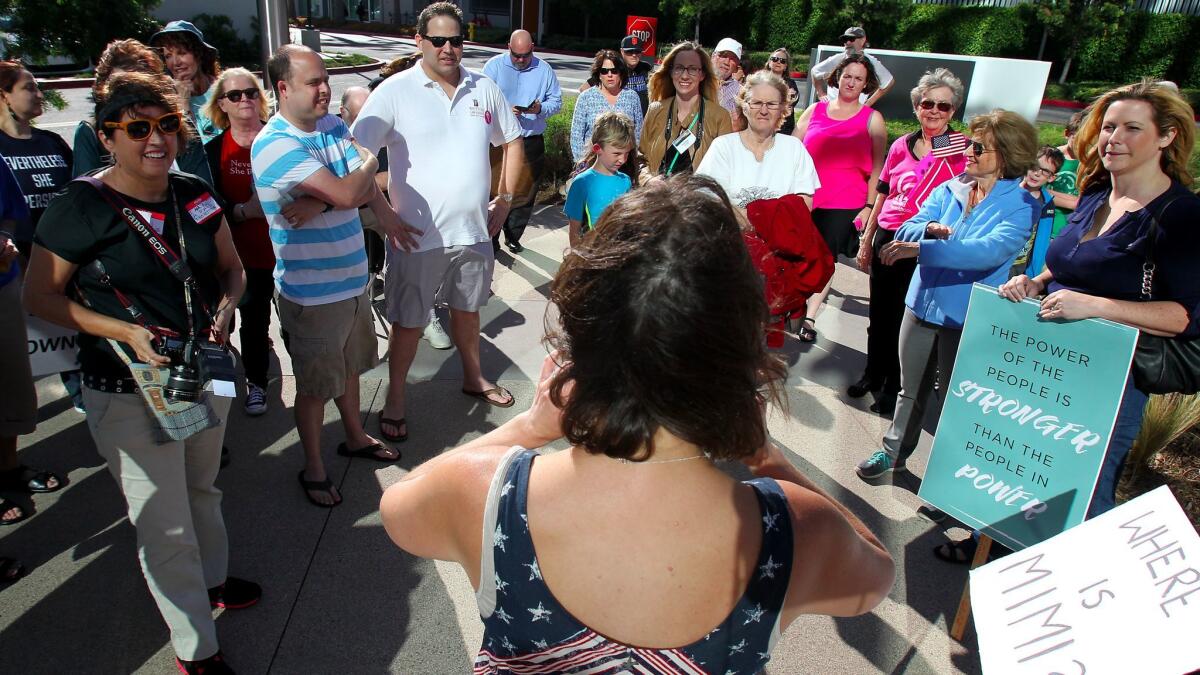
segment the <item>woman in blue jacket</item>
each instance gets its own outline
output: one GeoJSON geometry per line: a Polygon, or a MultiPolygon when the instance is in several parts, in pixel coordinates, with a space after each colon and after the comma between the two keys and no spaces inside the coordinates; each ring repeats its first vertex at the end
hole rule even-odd
{"type": "Polygon", "coordinates": [[[946,380],[951,373],[973,283],[977,282],[997,287],[1007,281],[1011,264],[1030,235],[1038,205],[1019,184],[1026,171],[1035,164],[1038,148],[1036,128],[1016,113],[1001,110],[974,117],[969,126],[970,137],[965,173],[938,187],[922,206],[921,210],[898,229],[895,239],[881,250],[879,262],[887,266],[910,257],[919,261],[909,288],[899,338],[901,387],[892,424],[883,439],[882,448],[857,465],[857,474],[868,481],[905,468],[905,460],[918,444],[926,404],[939,373],[946,380]]]}

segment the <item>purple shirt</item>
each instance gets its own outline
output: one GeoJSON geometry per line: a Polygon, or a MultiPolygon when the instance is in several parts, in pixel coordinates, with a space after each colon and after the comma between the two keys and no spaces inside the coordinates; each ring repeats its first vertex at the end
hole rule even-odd
{"type": "Polygon", "coordinates": [[[1105,234],[1082,242],[1085,233],[1091,229],[1097,209],[1106,202],[1111,190],[1107,186],[1092,188],[1081,197],[1063,232],[1051,242],[1046,257],[1046,264],[1054,276],[1046,292],[1064,288],[1096,296],[1129,301],[1140,301],[1143,276],[1142,267],[1148,248],[1148,236],[1151,214],[1158,215],[1159,231],[1154,248],[1155,265],[1152,300],[1172,300],[1182,305],[1189,314],[1189,325],[1180,335],[1187,337],[1200,335],[1200,268],[1195,262],[1200,256],[1200,229],[1194,224],[1200,215],[1200,198],[1179,183],[1173,182],[1171,187],[1141,210],[1126,213],[1105,234]],[[1163,207],[1173,197],[1178,197],[1164,212],[1163,207]]]}

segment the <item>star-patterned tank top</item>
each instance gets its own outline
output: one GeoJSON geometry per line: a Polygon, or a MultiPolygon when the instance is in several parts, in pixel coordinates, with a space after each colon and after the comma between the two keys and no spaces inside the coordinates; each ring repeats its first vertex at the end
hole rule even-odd
{"type": "Polygon", "coordinates": [[[667,649],[633,647],[602,636],[576,620],[560,605],[543,581],[527,522],[527,496],[530,468],[537,453],[517,447],[510,450],[498,468],[491,485],[484,521],[484,553],[477,599],[485,627],[483,643],[474,663],[475,675],[530,673],[636,673],[649,675],[684,674],[746,675],[762,672],[780,632],[779,617],[787,589],[793,557],[793,536],[786,497],[774,479],[761,478],[747,482],[755,490],[762,517],[762,543],[754,572],[745,591],[728,616],[702,638],[685,646],[667,649]]]}

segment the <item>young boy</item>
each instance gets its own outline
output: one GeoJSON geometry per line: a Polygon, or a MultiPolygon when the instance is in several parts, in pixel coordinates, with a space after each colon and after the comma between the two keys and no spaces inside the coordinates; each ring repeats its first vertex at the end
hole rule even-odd
{"type": "Polygon", "coordinates": [[[1066,225],[1068,216],[1075,209],[1078,199],[1077,175],[1079,164],[1079,160],[1074,148],[1074,138],[1085,116],[1084,111],[1074,113],[1065,126],[1064,131],[1065,143],[1058,147],[1065,158],[1056,177],[1048,187],[1054,200],[1055,214],[1051,238],[1055,238],[1066,225]]]}
{"type": "Polygon", "coordinates": [[[1036,223],[1029,239],[1014,261],[1010,276],[1025,274],[1030,277],[1034,277],[1044,269],[1046,252],[1052,236],[1055,217],[1055,200],[1047,186],[1054,180],[1065,159],[1062,151],[1052,146],[1043,146],[1039,152],[1036,167],[1028,171],[1021,184],[1041,205],[1036,223]]]}
{"type": "Polygon", "coordinates": [[[631,189],[631,178],[620,171],[635,146],[636,140],[634,123],[622,113],[608,111],[597,118],[593,128],[592,147],[584,161],[591,166],[574,178],[568,191],[564,210],[569,222],[569,241],[572,248],[578,245],[584,234],[594,228],[604,210],[620,196],[631,189]]]}

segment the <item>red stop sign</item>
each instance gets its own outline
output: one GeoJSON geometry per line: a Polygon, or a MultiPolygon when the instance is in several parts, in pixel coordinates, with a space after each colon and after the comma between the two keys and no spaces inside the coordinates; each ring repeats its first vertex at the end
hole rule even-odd
{"type": "Polygon", "coordinates": [[[657,18],[628,15],[626,35],[635,37],[642,48],[643,55],[656,56],[656,38],[657,18]]]}

